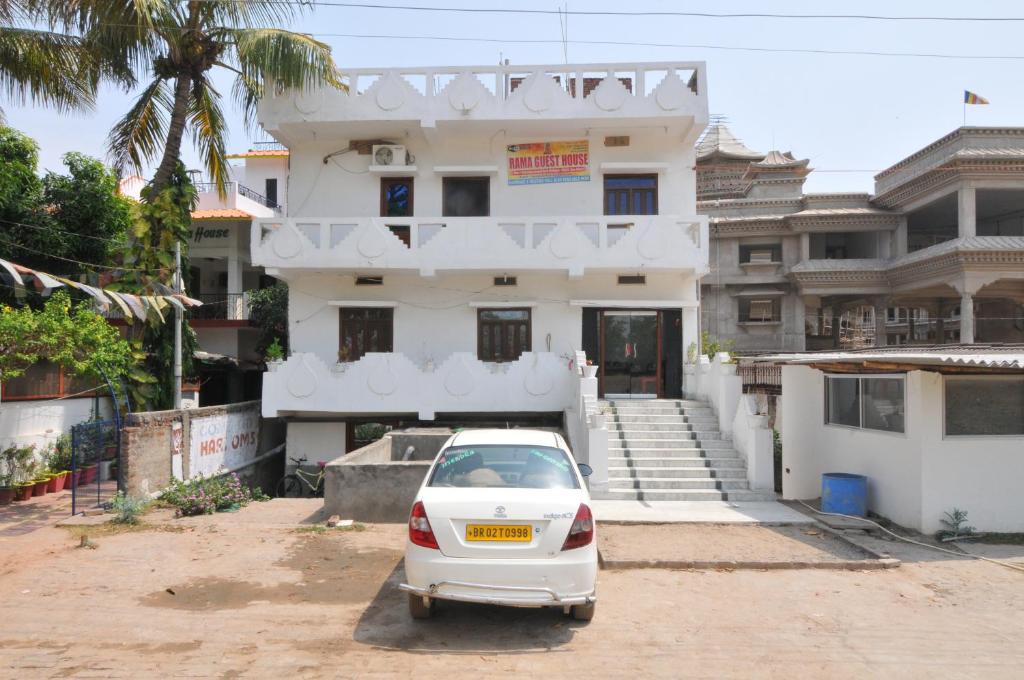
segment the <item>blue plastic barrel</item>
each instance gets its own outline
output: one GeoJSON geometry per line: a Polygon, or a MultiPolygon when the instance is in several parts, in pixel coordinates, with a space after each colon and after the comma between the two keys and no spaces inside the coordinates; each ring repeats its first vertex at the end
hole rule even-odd
{"type": "Polygon", "coordinates": [[[824,473],[822,477],[821,510],[825,512],[864,517],[867,513],[867,476],[845,473],[824,473]]]}

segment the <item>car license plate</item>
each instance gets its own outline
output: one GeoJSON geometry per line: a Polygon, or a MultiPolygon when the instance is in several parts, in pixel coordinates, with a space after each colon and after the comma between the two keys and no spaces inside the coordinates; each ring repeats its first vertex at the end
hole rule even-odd
{"type": "Polygon", "coordinates": [[[466,540],[471,542],[476,541],[517,542],[528,542],[532,540],[532,525],[492,525],[470,524],[466,526],[466,540]]]}

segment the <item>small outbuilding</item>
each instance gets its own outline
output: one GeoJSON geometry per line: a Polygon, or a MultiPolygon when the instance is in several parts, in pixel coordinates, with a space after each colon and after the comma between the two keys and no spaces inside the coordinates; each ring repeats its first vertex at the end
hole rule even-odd
{"type": "Polygon", "coordinates": [[[822,474],[833,472],[861,474],[868,478],[868,510],[904,526],[928,533],[944,528],[940,521],[955,508],[967,511],[969,524],[984,532],[1024,532],[1024,346],[974,346],[894,347],[779,355],[758,358],[782,364],[781,414],[776,423],[782,438],[782,494],[786,499],[807,499],[820,497],[822,474]]]}

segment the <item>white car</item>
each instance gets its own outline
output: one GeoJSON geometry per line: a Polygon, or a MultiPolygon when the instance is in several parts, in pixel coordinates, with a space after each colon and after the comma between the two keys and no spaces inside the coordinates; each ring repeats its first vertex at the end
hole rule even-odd
{"type": "Polygon", "coordinates": [[[405,560],[406,582],[399,586],[409,594],[409,609],[413,618],[429,618],[434,600],[441,599],[524,607],[558,607],[578,620],[591,620],[595,610],[598,561],[595,524],[589,505],[590,499],[583,477],[590,474],[590,467],[575,462],[563,438],[552,432],[532,430],[482,430],[461,431],[449,439],[440,451],[417,494],[411,510],[405,560]]]}

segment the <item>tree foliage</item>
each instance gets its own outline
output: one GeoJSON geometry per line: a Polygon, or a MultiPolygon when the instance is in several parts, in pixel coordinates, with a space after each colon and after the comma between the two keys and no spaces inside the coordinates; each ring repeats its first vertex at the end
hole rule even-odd
{"type": "Polygon", "coordinates": [[[288,286],[281,281],[272,286],[258,291],[253,291],[249,294],[250,322],[260,330],[260,337],[257,343],[257,351],[262,353],[277,340],[284,356],[288,355],[288,286]]]}
{"type": "Polygon", "coordinates": [[[90,272],[90,268],[71,261],[103,264],[112,262],[120,252],[132,215],[132,201],[117,194],[117,177],[98,160],[76,152],[65,154],[64,159],[69,174],[48,173],[41,180],[37,174],[38,150],[34,140],[9,127],[0,127],[0,257],[51,273],[77,278],[90,272]]]}
{"type": "Polygon", "coordinates": [[[73,305],[67,292],[62,290],[54,293],[39,311],[26,306],[15,309],[7,306],[0,307],[0,374],[5,380],[19,376],[34,363],[44,359],[62,366],[77,376],[88,377],[100,382],[107,378],[116,381],[130,374],[134,366],[134,359],[128,342],[101,316],[92,310],[88,303],[73,305]]]}

